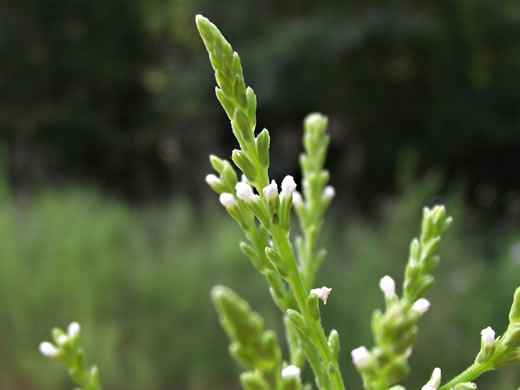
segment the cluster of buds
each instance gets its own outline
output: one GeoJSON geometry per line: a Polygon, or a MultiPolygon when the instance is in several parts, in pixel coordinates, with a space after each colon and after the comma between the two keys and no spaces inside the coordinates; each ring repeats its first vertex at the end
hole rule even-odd
{"type": "Polygon", "coordinates": [[[66,333],[61,330],[57,328],[53,330],[53,337],[56,344],[46,341],[40,343],[39,348],[40,352],[46,357],[57,358],[61,356],[65,356],[69,348],[76,344],[79,337],[80,330],[80,326],[77,322],[73,322],[69,324],[66,333]]]}

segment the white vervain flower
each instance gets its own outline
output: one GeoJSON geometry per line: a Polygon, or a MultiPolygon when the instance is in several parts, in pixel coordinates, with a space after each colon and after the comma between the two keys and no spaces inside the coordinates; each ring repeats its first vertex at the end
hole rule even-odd
{"type": "Polygon", "coordinates": [[[489,325],[488,327],[482,330],[481,333],[482,341],[485,347],[492,347],[495,341],[495,332],[489,325]]]}
{"type": "Polygon", "coordinates": [[[63,334],[59,336],[57,340],[57,344],[61,346],[65,345],[68,341],[69,339],[67,335],[63,334]]]}
{"type": "Polygon", "coordinates": [[[236,192],[236,196],[247,203],[249,203],[253,201],[255,196],[251,187],[249,184],[242,182],[238,182],[235,187],[236,192]]]}
{"type": "Polygon", "coordinates": [[[325,286],[322,286],[324,287],[313,289],[311,289],[310,294],[312,296],[316,296],[324,302],[325,305],[327,302],[328,296],[329,296],[332,289],[325,286]]]}
{"type": "Polygon", "coordinates": [[[236,206],[237,204],[235,199],[233,195],[229,193],[222,193],[219,198],[220,203],[225,207],[227,208],[231,208],[236,206]]]}
{"type": "Polygon", "coordinates": [[[422,387],[422,390],[436,390],[439,388],[441,380],[441,369],[436,367],[433,371],[431,379],[422,387]]]}
{"type": "Polygon", "coordinates": [[[287,199],[292,198],[292,195],[296,188],[297,187],[292,176],[288,175],[286,175],[281,184],[281,189],[282,187],[281,193],[282,197],[286,198],[287,199]]]}
{"type": "Polygon", "coordinates": [[[299,207],[303,205],[303,200],[302,196],[298,191],[294,191],[292,195],[292,202],[295,207],[299,207]]]}
{"type": "Polygon", "coordinates": [[[208,174],[205,179],[208,185],[209,184],[211,186],[216,185],[220,183],[220,180],[216,175],[212,174],[208,174]]]}
{"type": "Polygon", "coordinates": [[[365,346],[361,346],[351,351],[352,360],[354,364],[357,368],[365,368],[369,366],[370,364],[371,358],[369,352],[365,346]]]}
{"type": "Polygon", "coordinates": [[[396,297],[395,288],[395,282],[392,277],[391,277],[387,275],[380,279],[380,281],[379,286],[382,291],[387,299],[395,298],[396,297]]]}
{"type": "Polygon", "coordinates": [[[335,195],[335,190],[333,186],[329,185],[325,187],[323,191],[323,199],[327,201],[331,200],[335,195]]]}
{"type": "Polygon", "coordinates": [[[74,322],[70,323],[67,329],[67,332],[70,338],[75,338],[79,335],[80,331],[80,326],[78,322],[74,322]]]}
{"type": "Polygon", "coordinates": [[[414,303],[412,306],[412,310],[413,310],[420,314],[423,314],[428,311],[429,307],[430,307],[430,303],[427,299],[423,298],[421,298],[414,302],[414,303]]]}
{"type": "Polygon", "coordinates": [[[271,200],[275,199],[278,195],[278,189],[276,181],[273,179],[270,184],[263,188],[263,192],[265,197],[267,200],[271,200]]]}
{"type": "Polygon", "coordinates": [[[54,345],[49,342],[43,342],[39,344],[39,349],[42,354],[43,355],[47,357],[53,357],[57,356],[58,352],[58,349],[54,345]]]}
{"type": "Polygon", "coordinates": [[[301,372],[300,368],[294,365],[289,365],[282,370],[281,373],[282,378],[291,377],[300,377],[300,372],[301,372]]]}

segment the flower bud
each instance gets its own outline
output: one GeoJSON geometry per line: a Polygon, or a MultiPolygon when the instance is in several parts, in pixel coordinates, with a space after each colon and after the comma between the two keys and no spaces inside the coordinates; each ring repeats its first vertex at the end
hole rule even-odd
{"type": "Polygon", "coordinates": [[[273,179],[270,184],[263,188],[263,192],[266,199],[269,200],[275,200],[278,195],[278,189],[276,181],[273,179]]]}
{"type": "Polygon", "coordinates": [[[295,190],[297,186],[292,176],[288,175],[283,179],[281,186],[282,189],[281,194],[284,198],[288,199],[292,198],[293,193],[295,190]]]}
{"type": "Polygon", "coordinates": [[[298,191],[294,191],[292,195],[292,203],[293,203],[295,207],[299,207],[303,205],[303,200],[302,196],[298,191]]]}
{"type": "Polygon", "coordinates": [[[369,352],[365,346],[361,346],[351,351],[351,354],[354,365],[359,369],[367,368],[370,365],[371,361],[371,357],[369,352]]]}
{"type": "Polygon", "coordinates": [[[229,193],[222,193],[219,198],[220,203],[225,207],[228,209],[228,208],[232,208],[236,206],[237,204],[235,199],[233,195],[229,193]]]}
{"type": "Polygon", "coordinates": [[[429,307],[430,307],[430,303],[427,299],[423,298],[421,298],[414,302],[411,309],[420,314],[423,314],[428,311],[429,307]]]}
{"type": "Polygon", "coordinates": [[[43,342],[39,344],[39,349],[42,354],[43,355],[47,357],[56,357],[59,351],[58,350],[54,345],[49,342],[43,342]]]}
{"type": "Polygon", "coordinates": [[[325,187],[323,191],[323,195],[322,195],[324,200],[329,201],[335,196],[335,190],[333,186],[328,185],[328,186],[325,187]]]}
{"type": "Polygon", "coordinates": [[[236,196],[247,203],[249,203],[253,202],[254,198],[254,194],[252,189],[250,185],[246,183],[242,182],[238,182],[235,187],[236,192],[236,196]]]}
{"type": "Polygon", "coordinates": [[[324,302],[325,305],[327,302],[328,296],[329,296],[332,289],[325,286],[324,286],[321,288],[311,289],[310,294],[312,296],[316,296],[324,302]]]}
{"type": "Polygon", "coordinates": [[[300,377],[301,370],[300,369],[300,368],[294,365],[289,365],[282,370],[281,373],[282,378],[291,377],[300,377]]]}
{"type": "Polygon", "coordinates": [[[439,368],[435,368],[429,381],[422,388],[422,390],[436,390],[439,388],[441,380],[441,369],[439,368]]]}
{"type": "Polygon", "coordinates": [[[75,338],[79,336],[80,331],[80,327],[79,323],[75,322],[71,322],[73,323],[70,323],[67,329],[67,332],[70,338],[75,338]]]}
{"type": "Polygon", "coordinates": [[[489,325],[488,327],[482,330],[481,332],[482,342],[485,348],[486,347],[491,347],[494,345],[495,339],[495,332],[489,325]]]}
{"type": "Polygon", "coordinates": [[[395,281],[390,276],[386,275],[380,280],[379,286],[382,291],[387,299],[391,299],[396,297],[395,288],[395,281]]]}

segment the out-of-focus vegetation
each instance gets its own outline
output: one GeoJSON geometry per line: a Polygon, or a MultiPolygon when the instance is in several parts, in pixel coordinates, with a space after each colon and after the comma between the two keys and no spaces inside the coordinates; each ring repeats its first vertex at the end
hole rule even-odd
{"type": "Polygon", "coordinates": [[[210,150],[227,157],[233,145],[227,121],[214,98],[212,73],[193,21],[195,13],[203,13],[220,26],[242,56],[246,78],[258,95],[258,124],[269,128],[277,139],[274,150],[276,176],[295,171],[302,117],[311,111],[322,111],[331,118],[332,146],[330,162],[336,166],[334,184],[359,203],[370,203],[373,194],[393,189],[393,164],[402,145],[413,145],[421,152],[423,168],[438,164],[451,178],[467,178],[473,200],[488,207],[491,190],[492,206],[507,208],[520,182],[511,165],[518,160],[520,141],[520,113],[518,105],[520,86],[520,4],[515,0],[436,1],[334,0],[325,2],[301,0],[257,1],[229,0],[157,0],[103,1],[23,0],[1,4],[0,29],[1,71],[0,138],[9,145],[11,180],[18,186],[33,186],[42,182],[95,184],[122,196],[141,199],[160,198],[181,192],[198,195],[208,165],[204,158],[210,150]]]}
{"type": "MultiPolygon", "coordinates": [[[[226,350],[227,341],[218,325],[209,297],[209,288],[218,282],[231,286],[245,296],[255,309],[265,316],[269,327],[280,330],[279,315],[262,280],[238,249],[239,229],[223,212],[212,207],[196,210],[182,199],[138,211],[93,193],[82,191],[47,191],[26,199],[12,200],[4,189],[0,205],[0,296],[3,302],[0,308],[0,386],[4,390],[69,389],[70,381],[57,363],[43,359],[37,351],[38,342],[47,337],[49,327],[76,320],[81,322],[89,360],[99,364],[106,389],[237,389],[236,369],[226,350]]],[[[513,291],[518,284],[520,269],[519,231],[504,228],[492,240],[470,230],[473,218],[455,194],[444,199],[456,222],[442,245],[442,261],[434,288],[427,296],[434,304],[420,324],[420,338],[412,360],[415,375],[407,381],[410,388],[419,388],[434,366],[442,367],[444,376],[454,375],[472,361],[479,347],[479,330],[490,324],[499,331],[505,327],[513,291]]],[[[362,385],[351,365],[348,351],[362,343],[370,344],[369,320],[373,309],[384,305],[378,286],[379,278],[387,272],[400,282],[411,236],[418,234],[421,206],[436,201],[431,196],[441,183],[437,175],[429,174],[420,181],[404,185],[400,196],[382,203],[378,217],[374,221],[355,215],[336,215],[328,225],[325,240],[330,250],[317,284],[325,283],[334,289],[323,313],[325,328],[337,328],[343,336],[341,366],[350,382],[357,381],[354,390],[362,385]]],[[[482,378],[482,387],[505,390],[520,380],[518,372],[511,368],[482,378]]]]}

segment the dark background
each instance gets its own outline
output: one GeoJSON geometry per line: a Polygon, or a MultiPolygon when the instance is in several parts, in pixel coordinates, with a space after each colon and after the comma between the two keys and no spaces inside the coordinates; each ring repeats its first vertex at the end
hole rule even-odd
{"type": "Polygon", "coordinates": [[[394,191],[396,158],[404,148],[414,148],[420,156],[420,168],[439,167],[450,180],[462,180],[467,184],[468,198],[479,203],[479,184],[494,192],[497,207],[505,206],[519,185],[520,104],[520,5],[515,1],[300,1],[232,1],[144,0],[91,2],[85,1],[21,1],[1,5],[0,29],[1,69],[0,139],[9,151],[9,176],[16,189],[31,189],[49,181],[57,185],[86,184],[131,201],[164,199],[181,193],[200,198],[203,175],[210,169],[205,157],[211,151],[227,157],[234,144],[225,115],[214,99],[212,73],[193,21],[195,13],[203,13],[218,25],[242,57],[247,81],[258,93],[258,127],[268,127],[274,137],[274,177],[278,176],[280,167],[295,173],[302,119],[310,111],[320,111],[330,116],[332,141],[329,164],[334,171],[334,184],[350,195],[354,203],[365,206],[375,194],[394,191]]]}

